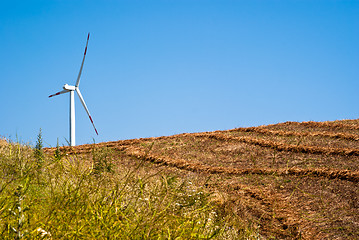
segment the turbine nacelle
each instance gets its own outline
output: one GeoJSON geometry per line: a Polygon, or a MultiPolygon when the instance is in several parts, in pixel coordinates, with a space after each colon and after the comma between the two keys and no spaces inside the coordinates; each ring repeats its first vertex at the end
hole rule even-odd
{"type": "Polygon", "coordinates": [[[76,89],[76,87],[74,86],[70,86],[72,85],[65,84],[63,87],[64,90],[73,91],[77,90],[76,89]]]}

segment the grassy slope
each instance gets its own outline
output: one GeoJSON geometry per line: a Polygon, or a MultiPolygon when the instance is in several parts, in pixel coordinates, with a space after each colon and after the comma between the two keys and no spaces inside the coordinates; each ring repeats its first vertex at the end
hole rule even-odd
{"type": "MultiPolygon", "coordinates": [[[[345,120],[330,122],[306,122],[302,123],[290,122],[252,128],[241,128],[225,131],[177,135],[166,137],[130,140],[98,144],[115,150],[123,159],[134,157],[148,161],[147,171],[160,169],[167,173],[175,174],[184,179],[188,179],[200,186],[205,182],[207,191],[216,193],[216,200],[225,212],[233,213],[256,227],[263,237],[289,238],[302,237],[310,239],[333,238],[354,239],[359,237],[359,160],[359,120],[345,120]],[[145,152],[152,143],[155,143],[149,154],[145,156],[145,152]]],[[[86,154],[92,146],[83,145],[74,149],[77,152],[86,154]]]]}
{"type": "MultiPolygon", "coordinates": [[[[331,122],[290,122],[250,128],[240,128],[227,131],[187,134],[154,138],[128,140],[79,146],[72,148],[65,147],[60,150],[68,154],[65,159],[76,156],[90,168],[94,154],[98,158],[98,151],[105,151],[108,161],[118,168],[118,174],[136,167],[136,174],[145,179],[150,176],[174,176],[182,182],[211,195],[207,199],[210,206],[214,208],[217,216],[226,222],[219,227],[228,230],[226,237],[231,238],[254,236],[258,233],[264,238],[289,239],[359,239],[359,120],[344,120],[331,122]]],[[[47,154],[52,155],[56,149],[46,149],[47,154]]],[[[106,175],[109,180],[115,177],[106,175]]]]}

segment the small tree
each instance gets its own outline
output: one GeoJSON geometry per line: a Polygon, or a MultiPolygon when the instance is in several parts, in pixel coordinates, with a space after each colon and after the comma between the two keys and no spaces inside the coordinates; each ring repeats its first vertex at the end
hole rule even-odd
{"type": "Polygon", "coordinates": [[[55,160],[59,161],[59,159],[60,161],[62,157],[59,144],[59,140],[57,138],[57,143],[55,153],[54,151],[54,156],[55,160]]]}
{"type": "Polygon", "coordinates": [[[42,166],[44,162],[43,142],[42,135],[42,130],[40,127],[39,133],[37,137],[37,140],[36,145],[34,151],[34,155],[36,162],[37,167],[39,170],[42,166]]]}

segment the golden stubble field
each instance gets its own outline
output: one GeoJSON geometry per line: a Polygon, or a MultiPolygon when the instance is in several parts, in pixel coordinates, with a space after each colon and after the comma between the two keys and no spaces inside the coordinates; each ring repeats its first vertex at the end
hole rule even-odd
{"type": "MultiPolygon", "coordinates": [[[[112,159],[116,165],[132,167],[141,159],[144,163],[140,168],[145,176],[161,172],[183,179],[212,193],[212,200],[224,215],[242,219],[242,223],[256,229],[263,238],[288,239],[359,239],[359,120],[342,120],[329,122],[288,122],[265,126],[231,129],[233,130],[198,133],[187,133],[171,136],[117,141],[73,147],[61,147],[62,151],[79,156],[83,159],[90,158],[94,148],[104,148],[111,149],[112,159]]],[[[53,153],[55,148],[44,149],[48,153],[53,153]]]]}

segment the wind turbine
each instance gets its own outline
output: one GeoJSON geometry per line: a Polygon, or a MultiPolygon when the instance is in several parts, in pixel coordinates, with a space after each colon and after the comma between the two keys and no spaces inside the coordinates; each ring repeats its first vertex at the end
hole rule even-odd
{"type": "Polygon", "coordinates": [[[76,91],[79,97],[81,102],[87,113],[96,133],[98,136],[98,133],[91,116],[89,111],[83,98],[79,88],[80,79],[85,59],[90,33],[88,33],[88,35],[86,45],[82,62],[80,69],[75,86],[73,86],[66,84],[63,87],[64,90],[56,93],[49,96],[49,98],[55,96],[69,92],[70,92],[70,144],[71,146],[75,146],[75,105],[74,92],[76,91]]]}

